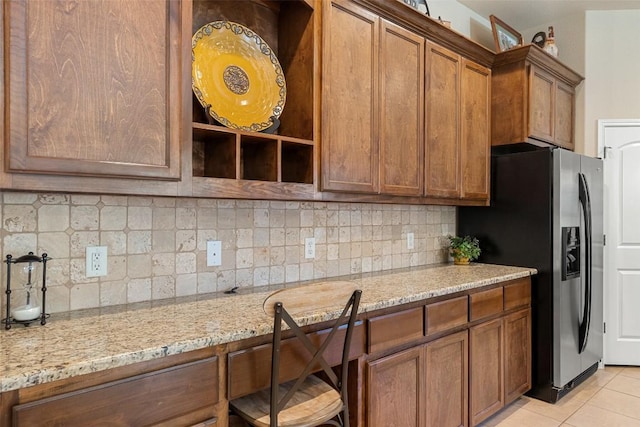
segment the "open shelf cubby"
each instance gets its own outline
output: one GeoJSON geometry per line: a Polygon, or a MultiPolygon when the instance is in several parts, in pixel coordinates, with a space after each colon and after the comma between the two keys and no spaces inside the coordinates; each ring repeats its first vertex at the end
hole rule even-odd
{"type": "Polygon", "coordinates": [[[314,184],[314,46],[315,40],[313,0],[276,1],[264,0],[233,1],[221,0],[193,0],[192,21],[192,34],[209,22],[220,20],[233,21],[251,29],[267,42],[276,55],[282,67],[286,83],[286,102],[282,113],[279,118],[280,124],[274,134],[238,130],[225,127],[210,119],[194,95],[193,100],[192,131],[193,176],[198,177],[310,184],[314,184]]]}

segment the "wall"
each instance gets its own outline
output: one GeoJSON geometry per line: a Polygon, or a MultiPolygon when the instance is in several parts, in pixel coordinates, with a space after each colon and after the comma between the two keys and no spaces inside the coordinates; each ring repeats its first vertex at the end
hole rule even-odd
{"type": "Polygon", "coordinates": [[[488,19],[481,16],[465,6],[456,1],[448,0],[427,0],[430,12],[430,16],[436,19],[440,18],[451,22],[451,28],[469,38],[493,51],[495,47],[490,23],[488,19]]]}
{"type": "Polygon", "coordinates": [[[619,11],[589,11],[586,15],[586,68],[587,82],[585,92],[585,143],[590,153],[597,153],[597,119],[640,119],[640,57],[637,53],[640,36],[640,10],[621,10],[619,11]]]}
{"type": "Polygon", "coordinates": [[[640,118],[640,57],[635,54],[640,36],[640,10],[592,10],[584,14],[562,17],[553,22],[523,31],[524,38],[530,40],[534,33],[554,24],[560,60],[584,76],[586,80],[577,88],[576,105],[576,151],[592,156],[603,156],[598,150],[597,129],[597,119],[619,119],[640,118]]]}
{"type": "MultiPolygon", "coordinates": [[[[47,312],[59,312],[227,290],[234,286],[249,287],[325,278],[348,274],[438,263],[448,260],[445,235],[455,233],[455,207],[305,202],[287,202],[162,198],[91,195],[41,194],[4,192],[2,196],[2,258],[11,253],[15,258],[32,251],[39,255],[45,252],[53,259],[48,264],[47,312]],[[88,279],[85,274],[85,247],[96,245],[108,246],[108,276],[88,279]],[[221,240],[223,244],[222,267],[206,267],[206,240],[221,240]],[[304,259],[304,238],[314,236],[316,241],[316,259],[304,259]],[[415,249],[407,250],[406,232],[414,232],[415,249]]],[[[3,267],[1,276],[4,289],[6,271],[3,267]]]]}
{"type": "MultiPolygon", "coordinates": [[[[556,44],[558,48],[558,59],[563,63],[581,75],[586,77],[586,34],[585,13],[579,13],[571,15],[557,17],[556,20],[522,31],[524,42],[529,43],[535,34],[540,31],[548,32],[548,27],[553,25],[556,44]]],[[[586,144],[585,133],[585,89],[587,84],[586,80],[576,88],[575,136],[575,152],[596,156],[595,152],[586,144]]]]}

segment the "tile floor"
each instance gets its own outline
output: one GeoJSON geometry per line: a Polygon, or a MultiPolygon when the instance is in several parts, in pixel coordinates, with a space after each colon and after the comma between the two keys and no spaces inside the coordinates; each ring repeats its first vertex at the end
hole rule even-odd
{"type": "Polygon", "coordinates": [[[480,425],[483,427],[558,427],[640,427],[640,367],[609,366],[601,369],[554,405],[535,399],[524,396],[480,425]]]}

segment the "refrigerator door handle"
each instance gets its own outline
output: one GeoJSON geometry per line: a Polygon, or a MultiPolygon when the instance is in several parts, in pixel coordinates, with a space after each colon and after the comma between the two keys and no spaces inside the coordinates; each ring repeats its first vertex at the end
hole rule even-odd
{"type": "Polygon", "coordinates": [[[585,227],[585,289],[583,315],[582,321],[579,326],[579,353],[583,353],[586,348],[590,324],[592,297],[592,229],[591,204],[588,184],[585,175],[579,172],[579,198],[581,207],[584,215],[585,227]]]}

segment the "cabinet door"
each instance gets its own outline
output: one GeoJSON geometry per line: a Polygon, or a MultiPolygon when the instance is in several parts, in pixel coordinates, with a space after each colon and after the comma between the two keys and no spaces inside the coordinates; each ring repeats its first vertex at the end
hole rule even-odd
{"type": "Polygon", "coordinates": [[[102,0],[57,2],[16,0],[6,3],[5,22],[9,23],[7,50],[7,94],[8,152],[6,162],[9,172],[23,172],[77,175],[178,179],[180,175],[179,145],[181,76],[180,71],[180,3],[176,1],[102,0]]]}
{"type": "Polygon", "coordinates": [[[467,330],[438,339],[426,345],[425,355],[426,401],[425,410],[427,427],[455,427],[468,425],[468,411],[467,407],[468,395],[468,335],[467,330]]]}
{"type": "Polygon", "coordinates": [[[367,427],[384,427],[393,426],[414,427],[423,426],[423,406],[424,392],[423,351],[425,346],[418,346],[368,363],[367,372],[366,412],[367,422],[367,427]]]}
{"type": "Polygon", "coordinates": [[[505,317],[504,322],[505,368],[504,367],[505,390],[505,405],[514,400],[531,388],[531,309],[525,309],[509,315],[505,317]]]}
{"type": "Polygon", "coordinates": [[[469,411],[470,425],[476,425],[499,410],[504,406],[503,373],[503,318],[494,320],[471,327],[469,332],[470,348],[470,393],[470,406],[469,411]]]}
{"type": "Polygon", "coordinates": [[[456,198],[460,196],[459,163],[459,135],[460,69],[461,57],[451,51],[431,42],[427,42],[426,66],[427,72],[426,79],[427,83],[426,129],[425,160],[425,192],[427,196],[451,198],[456,198]]]}
{"type": "Polygon", "coordinates": [[[575,103],[574,96],[574,89],[570,86],[562,83],[558,81],[556,85],[555,112],[555,141],[557,145],[570,150],[574,150],[574,119],[575,114],[574,107],[575,103]]]}
{"type": "Polygon", "coordinates": [[[529,136],[549,142],[554,142],[555,108],[555,79],[550,75],[531,65],[530,74],[530,88],[529,111],[529,136]]]}
{"type": "Polygon", "coordinates": [[[424,38],[382,19],[381,24],[380,55],[380,189],[382,194],[407,195],[418,196],[422,194],[422,161],[424,141],[424,38]]]}
{"type": "Polygon", "coordinates": [[[323,35],[322,134],[322,190],[374,193],[379,190],[379,157],[377,128],[379,23],[379,19],[376,15],[345,0],[323,1],[323,35]]]}
{"type": "Polygon", "coordinates": [[[489,69],[467,60],[463,58],[461,70],[461,132],[460,147],[461,169],[461,198],[487,200],[489,196],[490,180],[490,148],[491,144],[490,135],[491,120],[490,116],[491,106],[491,73],[489,69]]]}
{"type": "Polygon", "coordinates": [[[168,425],[185,425],[204,420],[210,420],[215,413],[214,406],[218,401],[219,380],[218,357],[211,357],[206,359],[135,376],[53,396],[13,406],[13,427],[42,426],[143,426],[156,425],[164,422],[168,425]]]}

